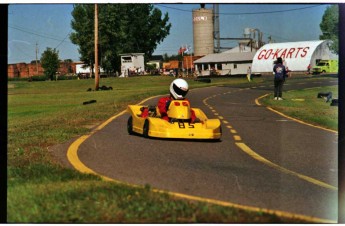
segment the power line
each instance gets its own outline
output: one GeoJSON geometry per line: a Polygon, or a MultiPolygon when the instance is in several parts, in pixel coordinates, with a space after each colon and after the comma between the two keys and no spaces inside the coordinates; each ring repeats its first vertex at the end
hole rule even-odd
{"type": "MultiPolygon", "coordinates": [[[[217,13],[220,15],[251,15],[264,14],[281,13],[289,12],[294,11],[307,9],[321,6],[324,4],[320,4],[316,5],[309,6],[293,9],[289,9],[273,11],[256,12],[252,12],[236,13],[217,13]]],[[[155,4],[162,7],[171,9],[181,11],[192,13],[192,11],[190,10],[186,10],[178,8],[167,6],[166,6],[162,4],[155,4]]],[[[211,12],[210,14],[212,14],[211,12]]]]}
{"type": "Polygon", "coordinates": [[[276,37],[276,38],[287,41],[293,41],[291,39],[287,39],[276,35],[263,32],[262,33],[267,35],[268,36],[276,37]]]}
{"type": "Polygon", "coordinates": [[[62,44],[71,33],[72,32],[70,29],[70,31],[66,36],[55,48],[56,49],[62,44]]]}
{"type": "MultiPolygon", "coordinates": [[[[64,40],[68,37],[66,36],[63,40],[48,36],[44,35],[34,32],[29,31],[19,27],[15,27],[10,25],[8,27],[13,29],[21,31],[26,33],[35,35],[41,37],[54,40],[57,41],[63,42],[67,42],[71,43],[73,42],[66,41],[64,40]]],[[[70,34],[69,32],[68,36],[70,34]]]]}

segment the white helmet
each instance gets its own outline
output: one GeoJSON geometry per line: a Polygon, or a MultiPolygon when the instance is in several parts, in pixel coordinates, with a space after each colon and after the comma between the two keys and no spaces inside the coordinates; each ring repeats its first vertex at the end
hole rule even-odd
{"type": "Polygon", "coordinates": [[[173,98],[178,100],[179,99],[184,99],[189,89],[188,87],[188,83],[183,79],[179,78],[173,81],[170,86],[170,93],[173,97],[173,98]]]}

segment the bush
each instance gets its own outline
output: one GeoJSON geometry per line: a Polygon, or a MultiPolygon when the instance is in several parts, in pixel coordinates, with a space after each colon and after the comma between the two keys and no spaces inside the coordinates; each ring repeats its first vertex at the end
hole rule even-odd
{"type": "Polygon", "coordinates": [[[29,79],[27,78],[25,78],[15,77],[13,78],[8,78],[8,81],[25,81],[29,79]]]}
{"type": "MultiPolygon", "coordinates": [[[[65,74],[67,75],[59,75],[57,78],[57,80],[74,80],[79,78],[76,76],[65,74]]],[[[56,80],[56,74],[54,77],[54,80],[56,80]]]]}
{"type": "Polygon", "coordinates": [[[47,77],[45,75],[42,75],[38,76],[33,76],[29,78],[28,77],[28,81],[46,81],[47,77]]]}

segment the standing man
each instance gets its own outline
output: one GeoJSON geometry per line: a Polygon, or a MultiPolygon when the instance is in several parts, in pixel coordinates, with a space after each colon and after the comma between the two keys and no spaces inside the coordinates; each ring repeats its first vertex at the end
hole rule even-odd
{"type": "Polygon", "coordinates": [[[251,81],[251,67],[249,66],[247,70],[247,78],[250,83],[251,81]]]}
{"type": "Polygon", "coordinates": [[[277,61],[273,68],[274,76],[274,99],[277,100],[283,100],[282,97],[282,91],[284,82],[287,75],[285,65],[284,67],[282,59],[280,56],[277,60],[277,61]]]}

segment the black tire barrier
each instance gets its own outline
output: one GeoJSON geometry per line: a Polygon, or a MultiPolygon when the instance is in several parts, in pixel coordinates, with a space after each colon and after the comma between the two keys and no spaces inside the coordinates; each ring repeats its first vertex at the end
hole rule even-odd
{"type": "Polygon", "coordinates": [[[317,98],[326,98],[326,103],[330,101],[332,98],[332,92],[320,92],[319,94],[318,92],[317,98]]]}
{"type": "Polygon", "coordinates": [[[101,86],[101,88],[100,86],[98,90],[113,90],[113,89],[110,85],[109,87],[105,86],[101,86]]]}
{"type": "Polygon", "coordinates": [[[89,100],[91,101],[87,101],[83,102],[83,105],[91,104],[92,103],[96,103],[96,100],[89,100]]]}
{"type": "Polygon", "coordinates": [[[326,97],[333,94],[331,93],[333,92],[320,92],[319,94],[318,92],[317,98],[321,98],[326,97]]]}
{"type": "Polygon", "coordinates": [[[338,106],[338,99],[332,99],[330,106],[338,106]]]}
{"type": "MultiPolygon", "coordinates": [[[[113,89],[110,85],[109,87],[105,86],[103,86],[99,87],[98,89],[96,89],[96,91],[107,90],[113,90],[113,89]]],[[[95,91],[94,89],[93,91],[90,87],[88,90],[87,88],[87,92],[94,91],[95,91]]]]}
{"type": "Polygon", "coordinates": [[[209,78],[196,78],[195,81],[209,83],[211,83],[211,79],[209,78]]]}

